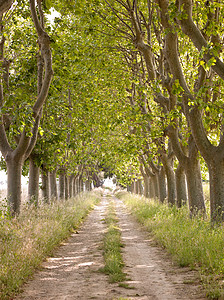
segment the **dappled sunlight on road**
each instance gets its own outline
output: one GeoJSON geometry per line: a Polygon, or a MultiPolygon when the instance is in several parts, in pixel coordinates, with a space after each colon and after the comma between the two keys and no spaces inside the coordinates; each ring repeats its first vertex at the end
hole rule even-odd
{"type": "Polygon", "coordinates": [[[105,300],[110,299],[115,299],[119,298],[122,288],[111,285],[108,281],[108,276],[98,270],[104,266],[103,256],[101,248],[103,236],[105,232],[106,227],[104,219],[106,210],[109,200],[105,197],[100,205],[96,207],[94,212],[91,213],[78,231],[74,232],[69,239],[62,243],[60,247],[53,257],[48,258],[43,264],[43,269],[34,276],[34,280],[29,282],[25,287],[25,291],[17,300],[21,299],[26,300],[41,300],[45,299],[50,300],[99,299],[105,300]]]}
{"type": "Polygon", "coordinates": [[[204,299],[206,298],[194,298],[198,291],[194,289],[191,290],[183,284],[183,277],[178,274],[179,270],[175,270],[163,251],[154,246],[153,241],[141,228],[133,219],[124,207],[121,201],[116,199],[117,215],[119,220],[118,225],[121,230],[123,245],[122,252],[125,265],[124,271],[127,273],[128,281],[124,282],[124,286],[117,284],[110,284],[108,280],[108,276],[98,270],[104,266],[102,247],[102,240],[106,230],[105,215],[108,204],[111,198],[107,196],[102,198],[102,203],[91,213],[78,231],[72,233],[71,237],[62,243],[60,248],[55,252],[54,256],[48,258],[43,264],[43,269],[34,276],[34,280],[29,282],[25,287],[25,292],[20,296],[15,300],[74,300],[78,299],[85,300],[89,299],[110,300],[120,299],[137,300],[177,300],[204,299]],[[132,288],[125,288],[126,285],[132,288]]]}

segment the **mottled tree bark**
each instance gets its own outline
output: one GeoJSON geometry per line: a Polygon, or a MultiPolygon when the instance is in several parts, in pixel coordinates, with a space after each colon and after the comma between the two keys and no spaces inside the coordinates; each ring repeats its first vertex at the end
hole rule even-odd
{"type": "Polygon", "coordinates": [[[139,195],[143,195],[143,188],[141,179],[138,179],[137,181],[138,189],[138,193],[139,195]]]}
{"type": "Polygon", "coordinates": [[[178,158],[179,162],[183,168],[186,176],[188,196],[188,202],[191,214],[194,214],[200,212],[200,210],[203,215],[205,212],[205,207],[203,191],[201,173],[200,163],[198,159],[198,150],[195,144],[195,142],[192,136],[190,136],[188,141],[187,154],[185,154],[179,142],[178,137],[178,133],[176,129],[171,128],[169,134],[172,144],[174,152],[178,158]]]}
{"type": "Polygon", "coordinates": [[[185,174],[184,167],[179,164],[175,172],[176,186],[176,191],[177,199],[176,203],[179,208],[183,205],[187,203],[187,194],[186,183],[186,179],[185,174]]]}
{"type": "Polygon", "coordinates": [[[64,200],[65,198],[65,174],[63,170],[61,170],[59,174],[59,198],[60,200],[64,200]]]}
{"type": "Polygon", "coordinates": [[[79,178],[79,193],[83,192],[84,190],[84,185],[83,180],[81,175],[79,178]]]}
{"type": "Polygon", "coordinates": [[[67,175],[65,173],[65,178],[64,176],[65,180],[65,200],[68,200],[70,196],[69,193],[69,179],[67,175]]]}
{"type": "Polygon", "coordinates": [[[45,203],[49,203],[50,199],[50,190],[49,177],[49,173],[47,169],[43,167],[42,166],[41,172],[42,188],[41,187],[42,191],[42,194],[43,200],[45,203]]]}
{"type": "Polygon", "coordinates": [[[202,181],[200,163],[198,160],[190,160],[189,164],[185,167],[186,176],[187,180],[188,196],[188,201],[191,214],[195,214],[199,212],[203,213],[204,215],[205,211],[204,195],[203,192],[202,181]]]}
{"type": "Polygon", "coordinates": [[[136,179],[134,182],[134,193],[137,194],[138,194],[138,184],[136,179]]]}
{"type": "Polygon", "coordinates": [[[14,1],[12,0],[0,0],[0,15],[1,15],[7,11],[9,10],[12,5],[14,1]]]}
{"type": "Polygon", "coordinates": [[[58,171],[54,170],[50,172],[50,198],[53,200],[57,200],[58,198],[57,183],[57,172],[58,171]]]}
{"type": "Polygon", "coordinates": [[[85,182],[85,190],[87,191],[91,191],[91,180],[89,176],[88,178],[85,182]]]}
{"type": "Polygon", "coordinates": [[[157,173],[156,172],[158,184],[159,190],[159,200],[162,204],[164,202],[167,196],[166,179],[165,171],[163,166],[162,165],[157,173]]]}
{"type": "Polygon", "coordinates": [[[146,198],[150,198],[150,182],[149,182],[150,180],[148,176],[144,176],[143,178],[144,182],[144,195],[146,198]]]}
{"type": "Polygon", "coordinates": [[[132,182],[130,188],[131,193],[134,193],[134,182],[132,182]]]}
{"type": "Polygon", "coordinates": [[[140,171],[143,178],[144,186],[143,193],[144,191],[144,196],[147,198],[149,198],[149,192],[150,194],[149,188],[150,190],[149,183],[149,177],[148,177],[142,164],[141,163],[141,159],[139,159],[140,161],[140,171]]]}
{"type": "Polygon", "coordinates": [[[224,160],[220,160],[220,161],[214,159],[212,163],[210,163],[209,170],[210,191],[210,204],[212,215],[212,221],[214,221],[219,222],[224,221],[224,160]]]}
{"type": "Polygon", "coordinates": [[[33,155],[30,155],[29,160],[29,175],[28,194],[28,202],[37,206],[38,205],[39,193],[39,184],[40,170],[38,166],[36,166],[35,161],[32,156],[33,155]]]}
{"type": "Polygon", "coordinates": [[[21,183],[22,169],[23,161],[20,159],[18,160],[12,156],[7,159],[6,158],[7,170],[8,179],[7,184],[7,198],[11,215],[13,216],[18,215],[20,211],[21,199],[21,192],[22,194],[21,187],[21,183]]]}
{"type": "Polygon", "coordinates": [[[166,155],[162,156],[162,160],[164,168],[166,174],[167,182],[167,199],[169,204],[174,205],[176,200],[176,188],[175,179],[175,175],[173,167],[173,163],[172,158],[168,158],[166,155]]]}
{"type": "Polygon", "coordinates": [[[69,181],[69,192],[70,198],[73,198],[74,196],[74,189],[73,191],[74,185],[75,176],[73,173],[71,176],[70,174],[69,181]]]}
{"type": "Polygon", "coordinates": [[[151,178],[150,177],[149,184],[149,198],[151,199],[156,198],[155,195],[155,193],[153,183],[151,178]]]}
{"type": "Polygon", "coordinates": [[[79,181],[78,177],[80,176],[76,176],[74,180],[74,185],[73,189],[74,193],[74,196],[78,195],[79,191],[79,181]]]}

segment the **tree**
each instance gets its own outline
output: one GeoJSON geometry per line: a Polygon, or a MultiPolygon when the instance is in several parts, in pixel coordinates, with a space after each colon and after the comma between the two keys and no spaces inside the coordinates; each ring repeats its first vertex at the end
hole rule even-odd
{"type": "MultiPolygon", "coordinates": [[[[181,166],[179,170],[184,169],[186,173],[188,184],[189,204],[191,212],[204,211],[205,209],[204,202],[198,157],[198,151],[187,151],[193,149],[194,140],[189,139],[190,144],[188,144],[189,149],[182,151],[183,148],[179,142],[181,115],[179,116],[177,107],[178,103],[174,88],[175,84],[170,76],[170,72],[165,55],[165,46],[163,40],[164,30],[158,18],[158,11],[156,7],[154,8],[152,3],[148,1],[148,6],[144,3],[119,1],[113,3],[109,1],[105,1],[110,11],[108,14],[110,16],[112,12],[119,22],[119,24],[108,20],[109,25],[124,36],[132,41],[134,46],[141,54],[146,68],[146,72],[142,69],[141,73],[145,76],[144,80],[149,89],[154,101],[162,108],[162,116],[161,120],[165,123],[164,132],[169,137],[172,144],[172,150],[169,146],[166,150],[164,142],[154,139],[159,144],[161,158],[166,172],[168,183],[168,194],[169,202],[175,203],[175,181],[172,163],[172,151],[176,154],[181,166]],[[191,153],[189,157],[187,153],[191,153]],[[197,180],[197,184],[193,183],[197,180]]],[[[150,114],[152,111],[146,111],[145,114],[150,114]]],[[[177,181],[183,184],[184,180],[177,181]]]]}
{"type": "Polygon", "coordinates": [[[194,140],[201,154],[208,165],[210,181],[210,193],[211,217],[213,221],[219,221],[224,219],[224,202],[223,185],[224,163],[223,140],[222,111],[220,105],[223,86],[224,73],[224,65],[221,59],[224,55],[221,51],[221,41],[219,36],[223,15],[223,7],[219,2],[215,3],[206,2],[205,6],[198,7],[191,1],[180,1],[172,7],[169,6],[169,1],[158,1],[161,12],[161,21],[166,31],[165,39],[166,41],[166,57],[169,63],[174,80],[177,80],[182,89],[181,96],[185,114],[190,125],[194,140]],[[193,86],[187,79],[180,61],[180,55],[178,51],[178,46],[182,32],[188,36],[193,43],[195,47],[200,53],[196,53],[192,62],[197,68],[197,74],[194,75],[195,79],[193,86]],[[216,137],[214,142],[210,139],[211,133],[208,124],[212,126],[212,122],[217,130],[214,132],[216,137]],[[209,115],[211,122],[207,120],[209,115]],[[171,20],[175,20],[173,24],[171,20]]]}
{"type": "MultiPolygon", "coordinates": [[[[2,34],[1,47],[2,75],[1,82],[1,89],[0,98],[1,112],[0,135],[0,149],[7,165],[8,183],[7,190],[9,206],[12,215],[18,214],[20,210],[21,196],[21,180],[22,166],[31,153],[36,142],[39,124],[42,112],[42,108],[47,96],[53,73],[52,68],[52,62],[50,46],[50,39],[44,28],[44,16],[42,8],[41,1],[30,0],[30,14],[38,37],[39,51],[38,69],[41,85],[38,95],[35,101],[32,101],[31,95],[27,95],[26,100],[26,114],[23,114],[23,120],[19,129],[15,131],[15,120],[13,124],[14,113],[10,102],[10,98],[5,97],[7,94],[4,82],[6,82],[5,75],[9,75],[8,69],[4,69],[4,65],[5,59],[3,49],[4,51],[5,38],[2,34]],[[8,138],[12,136],[15,140],[16,144],[8,138]],[[38,17],[36,9],[38,9],[39,17],[38,17]],[[7,130],[10,132],[7,138],[7,130]]],[[[14,95],[20,99],[20,101],[24,99],[24,95],[14,95]]],[[[2,25],[2,33],[4,28],[2,25]]]]}

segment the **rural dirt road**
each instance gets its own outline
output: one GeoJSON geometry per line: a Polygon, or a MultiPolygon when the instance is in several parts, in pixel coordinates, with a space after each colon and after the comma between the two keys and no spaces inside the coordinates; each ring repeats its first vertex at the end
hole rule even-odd
{"type": "Polygon", "coordinates": [[[100,267],[103,267],[103,257],[101,248],[103,235],[105,231],[106,227],[104,220],[106,210],[111,197],[104,196],[100,204],[89,215],[77,233],[73,233],[71,237],[56,251],[54,256],[48,259],[43,264],[42,269],[35,274],[32,280],[24,285],[24,292],[15,298],[17,300],[34,300],[46,299],[50,300],[101,299],[105,300],[120,299],[163,300],[206,299],[198,283],[197,274],[186,269],[182,269],[174,265],[165,251],[156,247],[147,233],[143,231],[131,215],[129,214],[121,201],[115,198],[116,208],[119,219],[119,225],[122,232],[122,239],[125,246],[123,250],[123,257],[125,264],[125,271],[130,279],[127,283],[134,288],[130,289],[119,287],[119,284],[109,284],[107,275],[98,271],[100,267]]]}

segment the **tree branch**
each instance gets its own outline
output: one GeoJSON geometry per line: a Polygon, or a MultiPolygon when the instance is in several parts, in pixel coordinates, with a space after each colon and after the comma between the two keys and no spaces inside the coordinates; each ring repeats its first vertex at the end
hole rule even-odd
{"type": "Polygon", "coordinates": [[[8,141],[5,130],[4,122],[3,117],[1,114],[0,121],[0,150],[2,153],[2,154],[4,157],[4,159],[9,151],[12,151],[12,149],[9,144],[8,141]]]}
{"type": "Polygon", "coordinates": [[[33,126],[32,132],[32,136],[28,147],[26,151],[25,158],[26,160],[29,157],[36,143],[38,135],[38,130],[40,121],[42,114],[42,110],[39,115],[37,117],[33,126]]]}
{"type": "Polygon", "coordinates": [[[112,6],[107,0],[104,0],[108,6],[112,11],[115,15],[125,26],[126,27],[132,32],[133,35],[134,33],[132,29],[123,19],[123,18],[120,17],[116,11],[112,6]]]}
{"type": "Polygon", "coordinates": [[[13,3],[13,0],[0,0],[0,15],[4,15],[2,14],[9,10],[13,3]]]}
{"type": "MultiPolygon", "coordinates": [[[[34,117],[35,119],[40,112],[40,111],[47,97],[49,89],[53,74],[52,65],[52,61],[50,45],[50,39],[48,35],[44,30],[37,16],[35,4],[35,0],[30,0],[30,8],[32,17],[38,36],[38,41],[40,45],[41,54],[43,58],[45,67],[45,74],[42,85],[41,90],[35,103],[33,107],[34,117]]],[[[44,14],[43,13],[40,5],[39,7],[40,11],[40,15],[44,14]]]]}
{"type": "Polygon", "coordinates": [[[140,156],[139,158],[141,163],[142,163],[145,169],[145,171],[148,177],[154,177],[155,175],[150,169],[146,162],[145,158],[143,157],[145,156],[140,156]]]}
{"type": "Polygon", "coordinates": [[[195,24],[193,21],[192,16],[192,8],[193,4],[192,0],[180,0],[179,3],[179,11],[182,6],[187,15],[187,18],[185,18],[177,22],[181,25],[181,27],[182,31],[189,37],[197,49],[201,52],[202,48],[208,49],[204,54],[203,56],[204,60],[208,63],[210,59],[214,58],[214,65],[210,66],[224,81],[224,64],[218,57],[213,54],[212,50],[209,50],[208,47],[209,46],[206,40],[203,35],[199,29],[195,24]]]}

